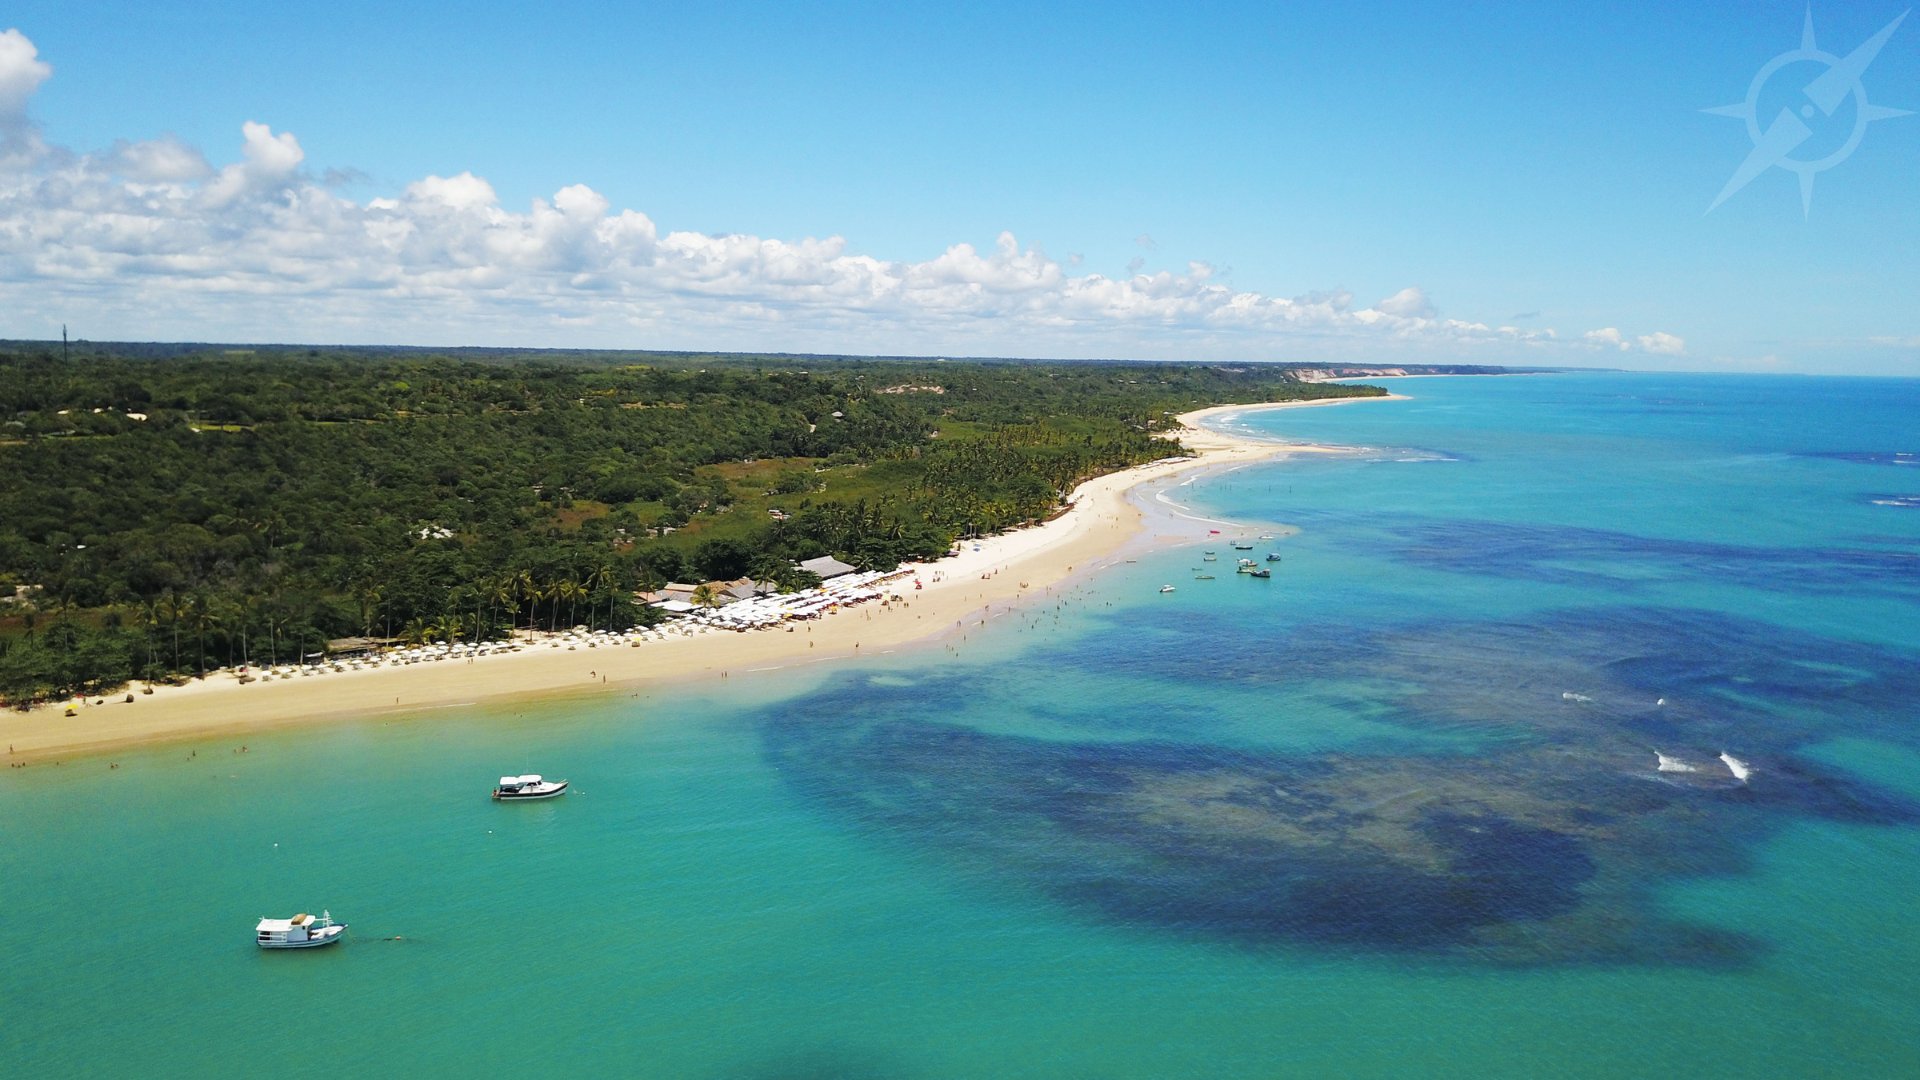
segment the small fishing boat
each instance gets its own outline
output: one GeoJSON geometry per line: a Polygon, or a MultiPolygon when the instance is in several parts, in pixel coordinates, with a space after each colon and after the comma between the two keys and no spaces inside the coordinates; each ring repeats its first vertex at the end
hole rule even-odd
{"type": "Polygon", "coordinates": [[[1282,561],[1282,557],[1277,553],[1268,553],[1265,561],[1272,563],[1276,563],[1282,561]]]}
{"type": "Polygon", "coordinates": [[[1244,572],[1255,578],[1269,579],[1273,576],[1271,570],[1264,568],[1250,568],[1242,572],[1244,572]]]}
{"type": "Polygon", "coordinates": [[[1170,593],[1176,591],[1175,586],[1169,584],[1161,587],[1159,591],[1161,594],[1170,593]]]}
{"type": "Polygon", "coordinates": [[[1196,580],[1215,580],[1215,576],[1210,574],[1196,575],[1196,580]]]}
{"type": "Polygon", "coordinates": [[[261,918],[256,929],[256,943],[262,949],[309,948],[327,945],[337,941],[347,928],[345,923],[334,924],[329,912],[325,911],[318,917],[303,913],[288,919],[261,918]]]}
{"type": "Polygon", "coordinates": [[[1211,554],[1204,556],[1203,561],[1217,561],[1217,557],[1211,554]]]}
{"type": "Polygon", "coordinates": [[[1254,545],[1249,542],[1235,542],[1232,546],[1237,550],[1252,550],[1254,545]]]}
{"type": "Polygon", "coordinates": [[[513,777],[501,776],[499,786],[491,792],[494,799],[502,801],[547,799],[563,794],[568,786],[568,781],[546,781],[538,773],[513,777]]]}
{"type": "Polygon", "coordinates": [[[1265,541],[1276,539],[1273,534],[1262,534],[1259,537],[1260,540],[1265,541]]]}

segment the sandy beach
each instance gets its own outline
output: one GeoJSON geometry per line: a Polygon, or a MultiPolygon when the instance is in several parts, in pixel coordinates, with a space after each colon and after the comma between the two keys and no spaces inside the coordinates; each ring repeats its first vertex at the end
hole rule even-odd
{"type": "MultiPolygon", "coordinates": [[[[557,649],[544,642],[513,653],[244,684],[229,671],[124,701],[125,690],[68,718],[63,704],[0,714],[0,742],[7,745],[10,765],[48,762],[136,745],[231,735],[329,719],[473,705],[515,698],[629,690],[638,684],[715,679],[798,665],[851,660],[939,639],[1058,584],[1112,555],[1141,530],[1142,512],[1127,497],[1140,484],[1185,472],[1251,463],[1277,454],[1342,452],[1345,448],[1259,442],[1200,427],[1206,419],[1228,413],[1403,399],[1403,396],[1211,407],[1183,414],[1177,437],[1196,454],[1097,477],[1075,489],[1066,513],[1037,526],[962,544],[956,555],[906,568],[912,572],[889,585],[901,602],[872,602],[780,628],[739,633],[718,630],[632,646],[557,649]]],[[[1205,539],[1212,524],[1184,514],[1195,539],[1205,539]]]]}

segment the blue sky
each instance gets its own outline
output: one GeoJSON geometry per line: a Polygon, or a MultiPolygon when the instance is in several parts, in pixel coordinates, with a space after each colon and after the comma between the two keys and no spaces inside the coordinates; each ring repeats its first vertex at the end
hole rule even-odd
{"type": "MultiPolygon", "coordinates": [[[[45,153],[22,164],[0,215],[15,222],[0,268],[0,334],[45,337],[68,320],[97,337],[337,340],[1211,358],[1533,363],[1920,374],[1919,217],[1920,115],[1875,122],[1847,161],[1820,175],[1805,219],[1795,175],[1774,167],[1708,215],[1704,211],[1751,147],[1741,122],[1698,111],[1739,101],[1760,64],[1799,45],[1804,8],[1790,4],[1660,5],[813,5],[455,5],[27,4],[5,15],[52,69],[24,104],[45,153]],[[137,243],[56,236],[34,214],[73,213],[55,180],[63,169],[104,176],[116,142],[170,135],[205,154],[206,168],[165,174],[182,191],[137,243]],[[605,220],[631,208],[655,229],[586,253],[577,230],[528,256],[529,207],[577,184],[600,196],[605,220]],[[465,212],[514,215],[483,227],[416,210],[439,197],[418,183],[467,173],[486,181],[497,200],[447,196],[465,212]],[[297,139],[299,159],[270,167],[241,154],[245,121],[297,139]],[[322,194],[374,210],[260,224],[275,205],[322,194]],[[235,162],[254,162],[249,187],[214,211],[205,192],[235,162]],[[418,249],[382,264],[364,234],[401,229],[418,249]],[[956,244],[972,244],[979,264],[940,259],[956,244]],[[313,239],[331,228],[353,233],[338,251],[313,239]],[[700,248],[698,237],[742,237],[724,252],[700,248]],[[806,238],[844,238],[843,248],[801,250],[806,238]],[[1002,232],[1016,237],[1013,260],[993,254],[1002,232]]],[[[1920,110],[1920,18],[1898,29],[1861,80],[1875,104],[1920,110]]],[[[1890,3],[1814,6],[1820,47],[1843,56],[1904,10],[1890,3]]],[[[1852,104],[1819,122],[1803,151],[1838,143],[1852,104]]],[[[1762,107],[1791,95],[1788,70],[1762,107]]]]}

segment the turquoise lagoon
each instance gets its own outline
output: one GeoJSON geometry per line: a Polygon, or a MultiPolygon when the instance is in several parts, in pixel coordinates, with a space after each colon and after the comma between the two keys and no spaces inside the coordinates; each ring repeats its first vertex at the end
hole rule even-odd
{"type": "Polygon", "coordinates": [[[1920,462],[1920,385],[1910,381],[1584,374],[1401,382],[1412,400],[1230,415],[1223,425],[1267,438],[1358,447],[1152,486],[1139,496],[1155,512],[1218,519],[1224,535],[1282,533],[1272,580],[1234,577],[1225,543],[1148,546],[952,641],[852,666],[491,710],[455,710],[177,746],[9,772],[0,784],[0,1054],[7,1076],[460,1076],[505,1069],[635,1077],[1878,1077],[1920,1074],[1920,462]],[[353,925],[348,943],[319,953],[261,954],[249,942],[253,919],[324,906],[353,925]],[[484,797],[493,777],[523,770],[572,777],[576,792],[554,803],[498,807],[484,797]],[[1718,754],[1752,768],[1741,783],[1718,754]]]}

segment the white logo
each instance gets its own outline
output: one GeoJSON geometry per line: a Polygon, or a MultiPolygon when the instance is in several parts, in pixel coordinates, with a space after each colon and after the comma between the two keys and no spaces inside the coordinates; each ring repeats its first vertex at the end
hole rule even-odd
{"type": "Polygon", "coordinates": [[[1870,105],[1860,77],[1906,16],[1906,11],[1843,59],[1817,49],[1810,6],[1806,15],[1800,48],[1774,57],[1754,75],[1744,102],[1701,111],[1744,120],[1754,147],[1708,209],[1708,213],[1774,164],[1799,174],[1804,216],[1809,212],[1815,174],[1843,162],[1858,146],[1869,122],[1907,115],[1909,111],[1870,105]],[[1801,89],[1809,103],[1801,103],[1797,117],[1791,107],[1784,107],[1763,133],[1758,123],[1758,104],[1768,80],[1783,67],[1802,60],[1822,64],[1827,70],[1801,89]],[[1802,120],[1813,118],[1816,105],[1821,113],[1830,118],[1850,95],[1856,104],[1854,125],[1844,143],[1825,157],[1810,161],[1788,155],[1815,134],[1802,120]]]}

